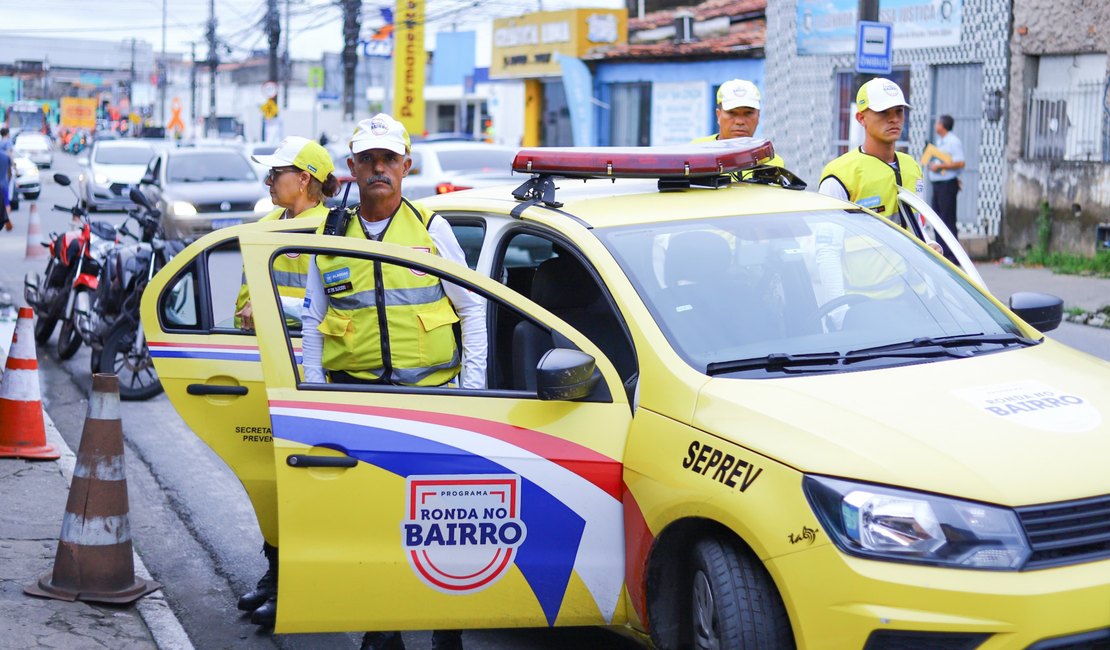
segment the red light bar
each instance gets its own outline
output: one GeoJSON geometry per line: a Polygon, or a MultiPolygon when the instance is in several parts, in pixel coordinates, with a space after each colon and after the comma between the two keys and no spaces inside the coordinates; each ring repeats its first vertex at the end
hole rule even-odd
{"type": "Polygon", "coordinates": [[[764,139],[736,138],[703,143],[648,147],[545,147],[521,149],[512,163],[513,172],[548,174],[572,178],[686,178],[716,176],[749,169],[758,165],[760,161],[773,156],[775,152],[770,141],[764,139]]]}

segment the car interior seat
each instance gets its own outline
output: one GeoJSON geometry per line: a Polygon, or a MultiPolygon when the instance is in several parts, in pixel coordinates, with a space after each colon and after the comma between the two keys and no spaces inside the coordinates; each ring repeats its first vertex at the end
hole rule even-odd
{"type": "MultiPolygon", "coordinates": [[[[565,253],[542,262],[537,269],[530,293],[531,299],[565,321],[592,341],[611,360],[623,379],[631,375],[634,362],[632,350],[622,327],[596,281],[581,263],[565,253]]],[[[532,391],[536,389],[536,366],[543,354],[555,347],[551,333],[525,320],[515,326],[513,334],[513,389],[532,391]]]]}

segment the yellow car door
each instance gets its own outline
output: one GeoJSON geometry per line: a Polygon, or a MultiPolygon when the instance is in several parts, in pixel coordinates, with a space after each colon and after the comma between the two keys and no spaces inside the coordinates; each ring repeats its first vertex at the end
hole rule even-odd
{"type": "MultiPolygon", "coordinates": [[[[432,255],[384,243],[323,236],[297,236],[295,250],[287,237],[262,233],[242,233],[241,240],[255,312],[272,425],[281,546],[277,632],[298,632],[621,624],[625,623],[622,453],[631,422],[631,408],[614,367],[592,343],[553,315],[489,278],[432,255]],[[295,358],[275,301],[270,260],[289,252],[337,254],[404,266],[413,272],[434,274],[487,297],[487,319],[512,311],[551,333],[558,348],[540,361],[539,387],[529,392],[496,385],[482,390],[300,383],[295,358]]],[[[490,362],[512,353],[510,344],[492,336],[489,348],[490,362]]]]}
{"type": "MultiPolygon", "coordinates": [[[[242,269],[239,235],[250,230],[312,232],[321,219],[299,219],[256,223],[219,230],[204,236],[176,256],[160,271],[143,294],[142,319],[151,356],[168,398],[191,430],[220,456],[237,475],[251,500],[264,538],[271,544],[277,545],[277,514],[269,415],[255,331],[239,329],[234,322],[235,302],[241,285],[242,269]]],[[[299,330],[293,340],[299,353],[299,330]]]]}

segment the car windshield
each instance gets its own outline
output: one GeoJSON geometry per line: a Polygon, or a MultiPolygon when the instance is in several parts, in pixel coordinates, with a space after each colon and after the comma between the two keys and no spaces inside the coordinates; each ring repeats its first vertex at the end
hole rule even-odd
{"type": "Polygon", "coordinates": [[[597,231],[638,290],[670,344],[690,365],[707,374],[751,377],[780,376],[784,372],[834,372],[974,354],[1030,343],[1007,315],[966,280],[892,224],[868,215],[838,211],[726,217],[604,229],[597,231]]]}
{"type": "Polygon", "coordinates": [[[499,150],[492,150],[482,147],[476,147],[465,149],[456,149],[440,151],[437,155],[441,168],[445,172],[495,172],[507,174],[511,173],[511,165],[516,152],[499,150]]]}
{"type": "Polygon", "coordinates": [[[245,157],[235,152],[207,151],[195,153],[191,152],[187,155],[170,156],[167,168],[167,178],[169,182],[249,181],[259,180],[253,169],[245,157]]]}
{"type": "Polygon", "coordinates": [[[140,165],[146,165],[154,154],[153,148],[139,147],[98,147],[94,156],[94,162],[99,164],[140,165]]]}

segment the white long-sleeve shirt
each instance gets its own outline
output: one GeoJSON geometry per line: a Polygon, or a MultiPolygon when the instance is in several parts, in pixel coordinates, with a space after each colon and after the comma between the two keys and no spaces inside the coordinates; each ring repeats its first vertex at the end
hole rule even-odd
{"type": "MultiPolygon", "coordinates": [[[[487,339],[484,298],[452,283],[442,282],[444,290],[460,319],[462,338],[462,354],[461,387],[475,389],[486,388],[487,339]]],[[[304,310],[302,316],[302,345],[303,365],[306,382],[321,383],[326,381],[322,366],[323,334],[317,329],[327,312],[329,301],[313,255],[309,264],[304,310]]],[[[441,217],[431,219],[428,231],[439,255],[445,259],[466,266],[465,256],[448,222],[441,217]]],[[[375,237],[381,234],[392,218],[376,222],[361,221],[368,234],[375,237]]]]}

